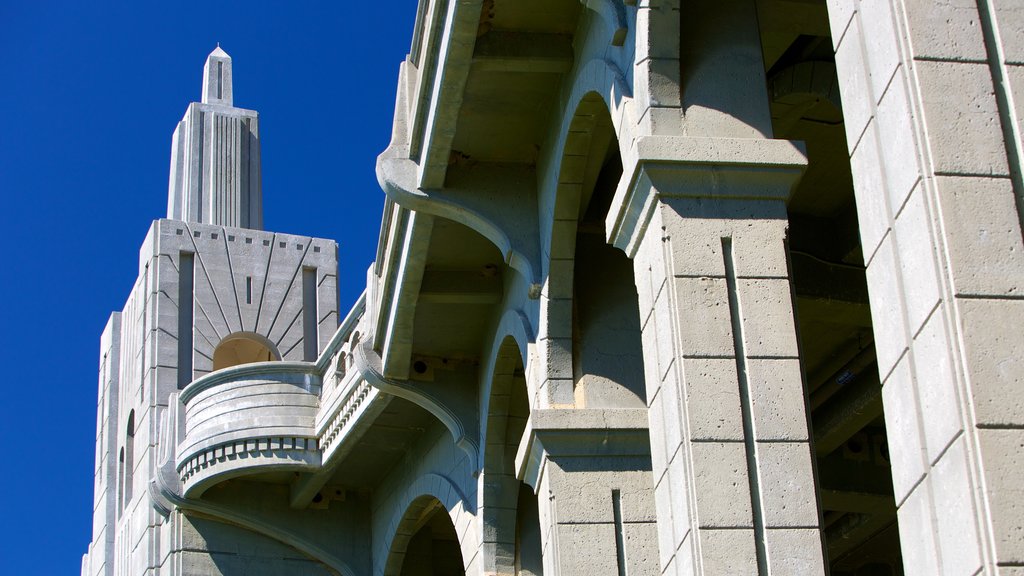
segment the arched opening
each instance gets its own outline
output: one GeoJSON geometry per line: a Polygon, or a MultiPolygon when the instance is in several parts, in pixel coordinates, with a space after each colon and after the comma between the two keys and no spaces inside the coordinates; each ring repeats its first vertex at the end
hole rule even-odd
{"type": "Polygon", "coordinates": [[[134,464],[133,460],[135,427],[134,416],[134,410],[132,410],[129,415],[126,428],[126,433],[125,442],[119,453],[118,496],[118,507],[119,513],[129,504],[132,498],[133,480],[133,470],[134,464]]]}
{"type": "Polygon", "coordinates": [[[572,352],[575,406],[591,408],[641,408],[647,406],[638,299],[632,263],[624,253],[608,244],[605,235],[605,220],[623,170],[615,132],[604,103],[598,96],[591,94],[583,99],[575,115],[587,118],[590,126],[587,168],[583,171],[578,208],[576,214],[572,284],[572,352]]]}
{"type": "Polygon", "coordinates": [[[444,505],[434,497],[426,496],[413,503],[402,523],[412,534],[406,545],[398,576],[465,576],[465,572],[458,535],[444,505]]]}
{"type": "Polygon", "coordinates": [[[221,341],[213,352],[213,371],[233,366],[257,362],[278,361],[281,357],[274,344],[262,336],[254,333],[237,333],[228,336],[221,341]]]}
{"type": "Polygon", "coordinates": [[[515,456],[523,436],[530,413],[529,395],[520,350],[514,338],[507,336],[499,349],[493,374],[488,412],[484,475],[486,484],[492,488],[485,495],[483,514],[485,526],[485,563],[496,572],[527,576],[538,576],[543,573],[542,566],[540,523],[537,499],[532,489],[516,477],[515,456]]]}

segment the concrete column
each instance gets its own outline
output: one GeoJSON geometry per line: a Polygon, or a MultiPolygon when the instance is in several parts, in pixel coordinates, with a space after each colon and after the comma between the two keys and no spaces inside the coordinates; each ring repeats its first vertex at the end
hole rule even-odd
{"type": "Polygon", "coordinates": [[[650,455],[646,426],[646,411],[641,409],[582,409],[578,410],[533,410],[526,438],[517,455],[517,467],[525,481],[537,493],[544,575],[655,575],[660,573],[657,561],[655,511],[650,481],[650,455]]]}
{"type": "Polygon", "coordinates": [[[662,568],[669,574],[822,574],[824,570],[804,397],[785,248],[787,217],[784,201],[802,160],[799,152],[786,142],[673,139],[659,148],[662,155],[674,154],[678,163],[638,161],[629,197],[646,208],[630,242],[618,237],[634,257],[641,307],[654,474],[662,568]],[[751,164],[739,168],[706,157],[712,146],[723,152],[731,145],[730,158],[748,158],[751,164]]]}
{"type": "Polygon", "coordinates": [[[772,132],[770,112],[768,107],[764,67],[755,0],[697,0],[686,4],[686,16],[682,20],[680,55],[683,118],[683,133],[693,136],[753,138],[771,137],[772,132]]]}
{"type": "MultiPolygon", "coordinates": [[[[624,173],[607,221],[608,239],[633,258],[639,294],[656,501],[659,512],[660,564],[665,574],[822,574],[824,567],[808,430],[785,246],[787,219],[785,202],[806,161],[802,152],[790,142],[770,140],[772,133],[755,5],[751,0],[701,1],[687,5],[685,17],[676,23],[680,44],[671,47],[653,27],[665,3],[647,2],[649,19],[638,18],[638,28],[648,25],[650,38],[662,38],[658,45],[637,35],[637,66],[678,52],[681,127],[676,138],[655,126],[640,125],[641,133],[623,153],[624,173]]],[[[638,99],[650,92],[648,77],[637,72],[634,79],[638,99]]]]}
{"type": "Polygon", "coordinates": [[[682,127],[681,121],[682,117],[680,47],[680,0],[644,0],[637,5],[633,82],[636,122],[640,131],[649,134],[679,134],[682,127]]]}
{"type": "Polygon", "coordinates": [[[1006,2],[990,1],[949,3],[831,0],[828,5],[844,110],[872,310],[904,564],[907,574],[1010,574],[1024,564],[1024,498],[1018,473],[1024,441],[1024,366],[1019,325],[1024,321],[1021,210],[1021,107],[1024,72],[1024,18],[1006,2]]]}
{"type": "Polygon", "coordinates": [[[680,500],[673,478],[688,471],[689,503],[696,508],[672,518],[681,545],[687,546],[680,524],[689,528],[692,549],[707,573],[822,573],[820,537],[798,352],[784,248],[786,214],[783,202],[669,198],[661,205],[661,246],[652,246],[658,252],[636,261],[660,270],[661,286],[651,286],[654,316],[645,328],[659,353],[657,378],[648,378],[653,414],[661,413],[667,424],[663,434],[666,473],[658,481],[658,499],[680,500]]]}

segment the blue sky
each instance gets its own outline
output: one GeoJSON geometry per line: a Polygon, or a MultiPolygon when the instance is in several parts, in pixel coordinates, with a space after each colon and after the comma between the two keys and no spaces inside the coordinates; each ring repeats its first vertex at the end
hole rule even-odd
{"type": "Polygon", "coordinates": [[[165,216],[171,132],[191,101],[199,100],[203,62],[218,41],[233,58],[235,105],[260,111],[265,224],[267,230],[334,238],[339,242],[341,304],[345,309],[358,296],[373,258],[384,197],[374,175],[374,158],[388,144],[399,65],[410,45],[416,2],[226,2],[206,3],[108,2],[23,2],[0,0],[0,221],[6,245],[0,270],[0,347],[6,354],[0,410],[0,436],[4,441],[0,478],[0,552],[6,574],[77,574],[91,534],[98,338],[110,312],[121,308],[136,276],[139,246],[152,220],[165,216]]]}

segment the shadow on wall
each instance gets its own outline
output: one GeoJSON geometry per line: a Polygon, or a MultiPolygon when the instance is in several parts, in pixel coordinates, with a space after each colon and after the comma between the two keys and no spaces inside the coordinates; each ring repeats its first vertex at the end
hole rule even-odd
{"type": "Polygon", "coordinates": [[[220,574],[224,576],[250,576],[262,574],[299,574],[311,576],[329,576],[336,573],[324,565],[277,541],[238,527],[203,518],[189,517],[183,523],[184,541],[203,541],[205,550],[181,550],[181,566],[183,574],[220,574]]]}
{"type": "Polygon", "coordinates": [[[274,344],[261,335],[253,333],[235,333],[224,338],[215,349],[213,356],[213,371],[238,365],[258,362],[279,361],[281,356],[274,344]]]}

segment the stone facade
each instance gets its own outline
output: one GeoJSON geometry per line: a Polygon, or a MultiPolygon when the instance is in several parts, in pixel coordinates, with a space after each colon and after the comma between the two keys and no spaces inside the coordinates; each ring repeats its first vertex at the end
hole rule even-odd
{"type": "Polygon", "coordinates": [[[1020,575],[1024,569],[1024,391],[1022,177],[1024,10],[1008,2],[949,3],[879,0],[732,0],[684,4],[671,0],[423,0],[410,54],[400,68],[392,143],[378,158],[377,175],[387,197],[378,250],[361,299],[339,321],[334,242],[261,232],[257,115],[233,108],[229,57],[218,49],[206,64],[203,96],[175,131],[168,220],[156,221],[143,247],[138,284],[102,335],[94,536],[82,574],[642,575],[1020,575]]]}

